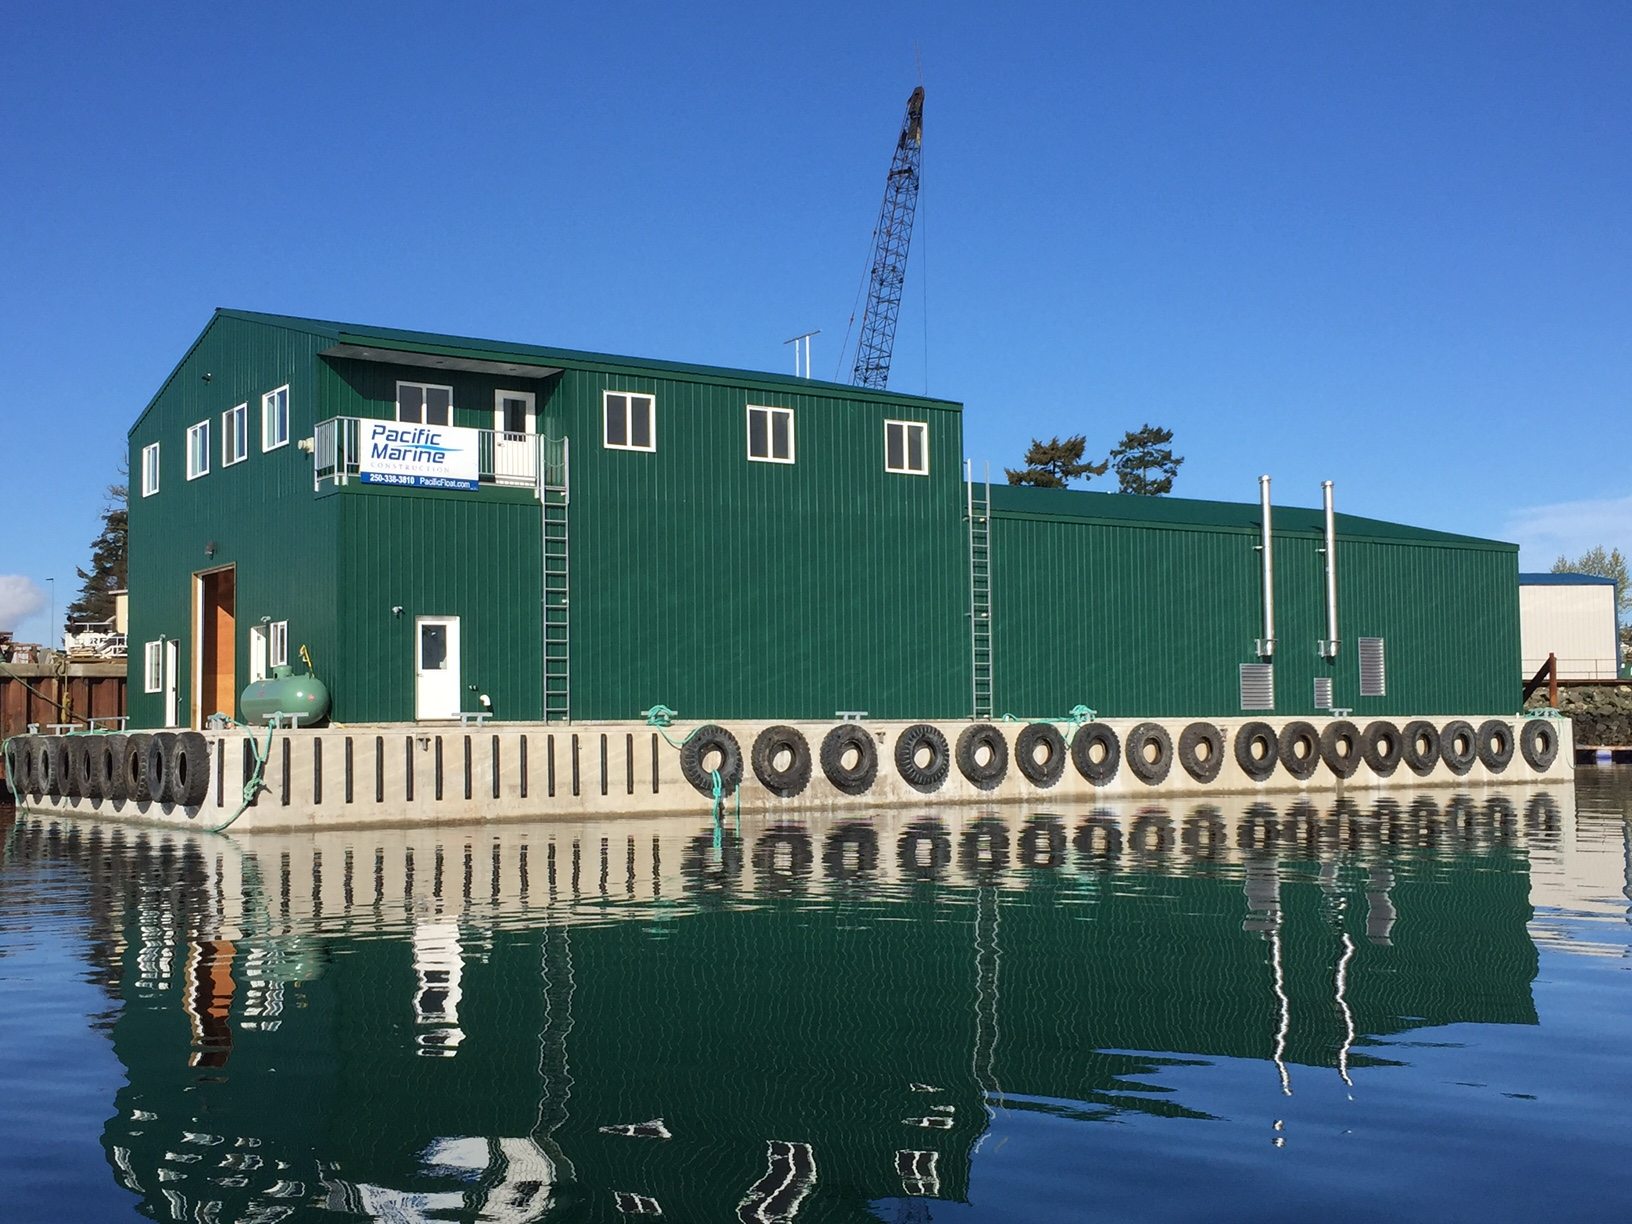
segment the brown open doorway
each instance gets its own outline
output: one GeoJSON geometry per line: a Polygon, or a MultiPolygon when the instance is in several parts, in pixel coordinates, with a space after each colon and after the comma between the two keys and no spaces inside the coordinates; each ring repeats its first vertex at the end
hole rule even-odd
{"type": "Polygon", "coordinates": [[[236,716],[237,694],[235,671],[235,567],[229,567],[196,574],[195,635],[197,668],[192,726],[201,727],[211,714],[218,712],[236,716]]]}

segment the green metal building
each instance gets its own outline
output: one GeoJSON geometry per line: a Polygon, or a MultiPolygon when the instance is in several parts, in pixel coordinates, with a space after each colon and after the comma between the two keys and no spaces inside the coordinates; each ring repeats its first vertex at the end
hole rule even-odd
{"type": "MultiPolygon", "coordinates": [[[[960,404],[803,379],[220,309],[130,430],[131,725],[198,725],[216,710],[235,714],[244,684],[305,653],[334,696],[333,718],[348,723],[446,718],[487,708],[498,719],[627,719],[660,702],[690,718],[825,719],[845,710],[885,719],[1057,714],[1080,702],[1108,715],[1224,715],[1240,711],[1258,634],[1257,506],[966,485],[960,404]]],[[[1386,680],[1375,695],[1360,695],[1358,648],[1343,640],[1333,661],[1321,656],[1323,539],[1315,512],[1277,510],[1274,521],[1281,643],[1270,688],[1275,711],[1306,714],[1333,705],[1367,714],[1510,712],[1519,661],[1515,547],[1338,516],[1338,591],[1344,632],[1386,644],[1386,680]]]]}

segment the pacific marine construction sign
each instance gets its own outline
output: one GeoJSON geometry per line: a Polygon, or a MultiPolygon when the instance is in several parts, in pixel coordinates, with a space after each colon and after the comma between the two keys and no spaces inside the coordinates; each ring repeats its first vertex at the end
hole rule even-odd
{"type": "Polygon", "coordinates": [[[420,425],[389,421],[366,422],[358,473],[364,483],[456,490],[476,490],[478,486],[478,430],[464,428],[420,425]]]}

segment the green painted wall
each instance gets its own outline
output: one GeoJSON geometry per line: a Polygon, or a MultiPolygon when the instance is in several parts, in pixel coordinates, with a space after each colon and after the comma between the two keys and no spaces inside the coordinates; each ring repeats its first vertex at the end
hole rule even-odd
{"type": "Polygon", "coordinates": [[[144,692],[143,644],[164,637],[184,642],[180,655],[180,718],[189,722],[193,680],[192,627],[193,576],[196,572],[233,564],[237,572],[237,688],[248,683],[248,628],[263,618],[288,621],[292,663],[300,643],[309,644],[321,667],[336,651],[334,584],[338,577],[338,506],[313,496],[311,460],[295,443],[311,434],[316,419],[317,351],[329,342],[299,330],[216,316],[129,432],[130,512],[130,593],[128,711],[132,727],[163,725],[162,696],[144,692]],[[290,443],[269,453],[261,450],[261,395],[290,383],[290,443]],[[221,467],[221,413],[246,400],[249,405],[249,449],[245,460],[228,468],[221,467]],[[205,418],[211,422],[211,471],[193,481],[186,480],[186,439],[188,427],[205,418]],[[161,488],[151,497],[142,496],[142,449],[155,440],[161,445],[161,488]]]}
{"type": "MultiPolygon", "coordinates": [[[[994,696],[998,712],[1058,716],[1080,701],[1108,716],[1217,716],[1240,713],[1238,664],[1258,661],[1254,649],[1262,630],[1259,530],[1246,522],[1215,525],[1207,503],[1189,503],[1191,522],[1139,520],[1125,497],[1096,494],[1037,499],[994,490],[993,544],[994,696]],[[1033,512],[1046,503],[1058,513],[1033,512]]],[[[1276,714],[1315,714],[1314,677],[1332,676],[1335,706],[1352,708],[1356,717],[1402,714],[1507,713],[1516,708],[1518,667],[1517,554],[1513,546],[1399,528],[1338,516],[1339,653],[1334,665],[1320,658],[1316,645],[1326,635],[1323,539],[1313,511],[1275,511],[1276,714]],[[1387,696],[1360,697],[1357,637],[1383,637],[1387,664],[1387,696]]],[[[1185,503],[1171,503],[1150,513],[1183,516],[1185,503]]]]}

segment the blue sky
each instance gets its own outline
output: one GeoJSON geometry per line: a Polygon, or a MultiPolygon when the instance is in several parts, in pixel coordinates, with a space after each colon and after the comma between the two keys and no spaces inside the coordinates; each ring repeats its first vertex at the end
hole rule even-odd
{"type": "Polygon", "coordinates": [[[971,5],[520,4],[36,5],[13,9],[0,50],[0,446],[6,456],[0,549],[0,626],[43,638],[49,612],[30,608],[55,576],[58,612],[72,596],[131,422],[218,305],[790,372],[789,336],[816,327],[815,372],[835,376],[902,110],[921,68],[927,95],[924,183],[891,387],[964,401],[966,453],[1001,472],[1034,436],[1083,432],[1098,455],[1145,421],[1173,428],[1184,462],[1176,495],[1251,500],[1264,471],[1284,504],[1314,505],[1328,477],[1344,511],[1519,541],[1527,569],[1600,543],[1632,551],[1632,483],[1625,442],[1632,390],[1632,8],[1623,3],[971,5]]]}

